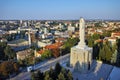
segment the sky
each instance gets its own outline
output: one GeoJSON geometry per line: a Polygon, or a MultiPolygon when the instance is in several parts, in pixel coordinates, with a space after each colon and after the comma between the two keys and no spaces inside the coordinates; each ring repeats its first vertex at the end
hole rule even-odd
{"type": "Polygon", "coordinates": [[[0,0],[0,19],[3,20],[12,20],[16,19],[19,20],[71,20],[80,19],[78,18],[82,17],[86,19],[109,19],[120,20],[120,0],[0,0]]]}

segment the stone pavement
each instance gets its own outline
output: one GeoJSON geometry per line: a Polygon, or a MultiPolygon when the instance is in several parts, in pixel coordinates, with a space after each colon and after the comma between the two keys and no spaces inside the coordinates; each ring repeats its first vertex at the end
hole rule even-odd
{"type": "Polygon", "coordinates": [[[106,80],[110,74],[111,70],[112,72],[113,66],[112,65],[104,64],[103,63],[94,61],[92,67],[90,71],[86,73],[81,73],[73,71],[72,73],[73,75],[74,80],[76,80],[78,77],[78,80],[103,80],[101,79],[106,80]]]}

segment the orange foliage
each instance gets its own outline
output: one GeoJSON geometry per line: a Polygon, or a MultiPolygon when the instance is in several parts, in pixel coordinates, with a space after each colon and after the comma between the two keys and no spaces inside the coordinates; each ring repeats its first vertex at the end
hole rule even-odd
{"type": "Polygon", "coordinates": [[[60,54],[60,49],[58,48],[55,49],[55,48],[51,50],[53,53],[53,55],[56,59],[60,54]]]}
{"type": "Polygon", "coordinates": [[[60,49],[59,48],[64,44],[60,42],[58,42],[50,45],[48,45],[44,48],[51,50],[53,53],[54,57],[58,57],[60,54],[60,49]]]}

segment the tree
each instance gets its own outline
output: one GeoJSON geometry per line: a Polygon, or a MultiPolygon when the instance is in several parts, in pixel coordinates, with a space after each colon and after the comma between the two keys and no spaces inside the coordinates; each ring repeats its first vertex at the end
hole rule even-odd
{"type": "Polygon", "coordinates": [[[33,71],[31,75],[32,80],[35,80],[35,73],[33,71]]]}
{"type": "Polygon", "coordinates": [[[55,58],[59,57],[60,53],[60,49],[58,48],[54,48],[53,50],[52,48],[53,55],[55,58]]]}
{"type": "Polygon", "coordinates": [[[92,38],[94,40],[100,39],[100,34],[94,33],[96,34],[94,34],[89,38],[92,38]]]}
{"type": "Polygon", "coordinates": [[[6,62],[1,63],[1,67],[0,68],[2,69],[0,69],[2,73],[3,76],[7,76],[12,73],[14,72],[13,62],[8,61],[4,61],[6,62]]]}
{"type": "Polygon", "coordinates": [[[35,80],[43,80],[44,78],[43,74],[39,69],[36,73],[35,78],[35,80]]]}
{"type": "Polygon", "coordinates": [[[0,53],[0,59],[6,58],[5,57],[4,50],[7,45],[7,43],[5,42],[0,42],[0,51],[1,55],[0,53]]]}
{"type": "Polygon", "coordinates": [[[52,56],[52,52],[51,51],[46,49],[42,54],[41,57],[42,59],[49,58],[52,56]]]}
{"type": "Polygon", "coordinates": [[[56,65],[55,69],[49,68],[51,69],[43,73],[40,71],[35,72],[37,73],[31,73],[31,76],[32,80],[73,80],[72,73],[68,70],[64,69],[66,68],[61,67],[59,63],[56,63],[56,65]]]}
{"type": "Polygon", "coordinates": [[[63,50],[64,48],[63,53],[66,53],[70,52],[70,48],[73,47],[73,46],[78,44],[79,40],[79,38],[68,38],[66,42],[64,43],[63,48],[63,50]]]}
{"type": "Polygon", "coordinates": [[[52,78],[48,75],[50,74],[46,74],[44,80],[52,80],[52,78]]]}
{"type": "Polygon", "coordinates": [[[64,67],[63,69],[62,67],[61,72],[62,74],[66,74],[67,73],[64,67]]]}
{"type": "Polygon", "coordinates": [[[69,71],[67,75],[68,79],[69,80],[73,80],[72,73],[69,71]]]}
{"type": "Polygon", "coordinates": [[[104,48],[100,48],[99,55],[99,60],[105,60],[105,55],[104,48]]]}
{"type": "Polygon", "coordinates": [[[19,70],[19,65],[16,63],[13,64],[14,70],[16,72],[20,71],[19,70]]]}
{"type": "Polygon", "coordinates": [[[94,44],[93,49],[93,59],[98,59],[100,48],[100,43],[96,43],[98,44],[94,44]]]}
{"type": "Polygon", "coordinates": [[[104,45],[105,56],[105,60],[108,62],[112,61],[111,60],[112,54],[112,50],[111,50],[109,45],[105,44],[107,45],[104,45]]]}
{"type": "Polygon", "coordinates": [[[88,40],[88,45],[89,47],[93,47],[94,42],[92,38],[91,38],[89,39],[88,40]]]}
{"type": "Polygon", "coordinates": [[[49,71],[49,74],[52,79],[55,80],[57,76],[56,76],[55,72],[52,68],[52,66],[49,71]]]}
{"type": "Polygon", "coordinates": [[[117,39],[117,49],[119,53],[120,51],[120,39],[117,39]]]}
{"type": "Polygon", "coordinates": [[[101,27],[101,22],[98,22],[94,24],[96,28],[97,27],[101,27]]]}
{"type": "Polygon", "coordinates": [[[58,79],[56,80],[66,80],[63,74],[61,72],[58,76],[58,79]]]}
{"type": "Polygon", "coordinates": [[[60,64],[57,62],[55,66],[55,70],[56,74],[59,74],[62,68],[60,64]]]}
{"type": "Polygon", "coordinates": [[[12,50],[10,46],[7,46],[4,50],[6,57],[7,55],[9,59],[14,58],[16,55],[14,51],[12,50]]]}
{"type": "Polygon", "coordinates": [[[114,53],[115,54],[113,54],[111,59],[111,63],[115,64],[117,60],[117,57],[118,53],[116,49],[114,53]]]}
{"type": "Polygon", "coordinates": [[[107,43],[106,41],[100,49],[99,54],[99,59],[105,61],[105,62],[110,63],[111,61],[111,56],[112,58],[113,51],[112,47],[111,47],[109,42],[107,40],[107,43]]]}

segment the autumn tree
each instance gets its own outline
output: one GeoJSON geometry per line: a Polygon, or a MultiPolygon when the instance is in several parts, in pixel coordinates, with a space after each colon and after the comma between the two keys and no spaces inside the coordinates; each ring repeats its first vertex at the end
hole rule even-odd
{"type": "Polygon", "coordinates": [[[19,64],[18,63],[14,63],[13,65],[15,73],[16,72],[20,71],[19,70],[19,64]]]}
{"type": "Polygon", "coordinates": [[[3,76],[7,76],[12,73],[14,72],[18,72],[19,70],[19,68],[17,64],[11,61],[4,61],[6,62],[2,62],[0,65],[0,69],[1,73],[3,76]]]}
{"type": "Polygon", "coordinates": [[[53,50],[52,48],[53,55],[55,58],[59,57],[60,53],[60,49],[58,48],[54,48],[53,50]]]}

